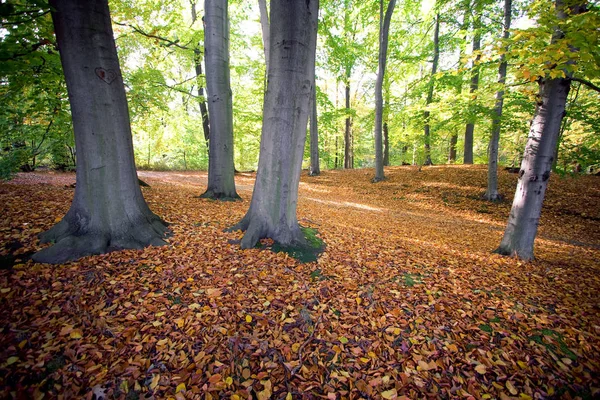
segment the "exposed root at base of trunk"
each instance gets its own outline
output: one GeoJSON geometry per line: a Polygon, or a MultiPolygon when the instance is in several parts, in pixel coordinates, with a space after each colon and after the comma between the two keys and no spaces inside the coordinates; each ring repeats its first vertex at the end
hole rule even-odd
{"type": "Polygon", "coordinates": [[[201,195],[197,197],[201,198],[205,198],[214,200],[225,201],[237,201],[241,200],[241,198],[234,190],[233,194],[231,193],[224,193],[215,191],[211,189],[207,190],[201,195]]]}
{"type": "Polygon", "coordinates": [[[76,223],[70,222],[66,217],[53,227],[40,235],[40,242],[45,243],[54,243],[53,245],[39,251],[32,256],[33,260],[41,263],[60,264],[87,256],[101,254],[124,249],[141,249],[148,246],[161,246],[166,244],[164,239],[168,230],[166,223],[157,217],[149,218],[144,218],[139,222],[117,232],[107,231],[88,226],[83,227],[76,223]]]}
{"type": "Polygon", "coordinates": [[[497,192],[491,193],[487,192],[481,197],[486,200],[491,202],[498,203],[502,202],[504,199],[504,197],[500,194],[497,192]]]}
{"type": "Polygon", "coordinates": [[[532,253],[528,251],[520,251],[502,245],[492,252],[500,255],[512,257],[517,258],[524,261],[532,261],[535,259],[532,253]]]}

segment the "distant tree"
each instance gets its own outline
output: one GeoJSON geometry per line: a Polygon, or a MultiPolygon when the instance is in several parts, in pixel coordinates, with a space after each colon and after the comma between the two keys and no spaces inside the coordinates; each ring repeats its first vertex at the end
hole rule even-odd
{"type": "Polygon", "coordinates": [[[318,122],[317,111],[316,84],[314,81],[311,94],[311,111],[309,127],[310,137],[310,162],[309,175],[314,176],[320,175],[319,148],[318,122]]]}
{"type": "MultiPolygon", "coordinates": [[[[494,109],[492,124],[492,131],[489,144],[488,171],[487,189],[485,194],[485,198],[490,201],[496,201],[501,199],[501,195],[498,191],[498,178],[497,174],[498,166],[498,161],[499,143],[501,127],[501,119],[503,110],[504,94],[504,87],[506,79],[507,69],[508,64],[504,52],[500,56],[500,63],[498,73],[498,83],[500,87],[496,93],[496,103],[494,109]]],[[[502,38],[506,41],[509,37],[509,33],[511,22],[512,4],[512,0],[505,0],[504,5],[504,14],[503,33],[502,38]]]]}
{"type": "MultiPolygon", "coordinates": [[[[202,64],[202,50],[198,47],[194,47],[194,64],[198,89],[198,101],[201,114],[203,131],[205,141],[207,148],[209,145],[210,131],[210,127],[207,106],[201,79],[203,75],[202,64]]],[[[194,24],[197,20],[196,0],[193,0],[189,2],[191,6],[192,24],[194,24]]]]}
{"type": "MultiPolygon", "coordinates": [[[[570,59],[563,64],[553,65],[547,76],[540,76],[539,81],[539,99],[531,125],[519,173],[519,179],[506,229],[500,245],[496,252],[505,255],[513,255],[525,260],[530,260],[534,258],[534,244],[543,202],[551,171],[554,152],[558,138],[572,79],[572,74],[567,67],[573,63],[570,59]]],[[[565,22],[568,18],[586,11],[584,5],[576,5],[569,7],[564,0],[556,0],[555,7],[558,22],[565,22]]],[[[563,41],[567,26],[563,23],[561,28],[556,27],[552,36],[551,45],[563,41]]],[[[567,47],[567,52],[572,53],[577,52],[574,47],[567,47]]]]}
{"type": "MultiPolygon", "coordinates": [[[[435,18],[434,26],[433,49],[433,54],[431,74],[428,86],[427,96],[425,106],[426,108],[432,103],[434,90],[435,76],[437,71],[439,59],[439,39],[440,17],[438,13],[435,18]]],[[[424,165],[432,165],[431,154],[431,147],[430,118],[430,112],[427,108],[424,112],[424,140],[425,158],[424,165]]]]}
{"type": "Polygon", "coordinates": [[[59,223],[39,236],[43,243],[55,243],[51,247],[43,249],[34,255],[33,259],[38,262],[61,263],[88,255],[104,253],[113,250],[128,248],[140,248],[150,245],[163,245],[167,225],[148,208],[139,186],[134,161],[132,141],[127,103],[113,36],[107,0],[93,0],[82,2],[75,0],[51,0],[56,37],[67,85],[71,107],[77,152],[76,188],[71,208],[59,223]]]}
{"type": "Polygon", "coordinates": [[[386,67],[389,29],[392,15],[395,5],[396,0],[390,0],[384,15],[384,1],[380,0],[380,26],[379,43],[378,70],[375,89],[375,130],[374,134],[375,144],[375,176],[373,179],[374,183],[385,179],[384,172],[383,132],[383,85],[386,67]]]}
{"type": "MultiPolygon", "coordinates": [[[[479,53],[481,45],[481,0],[475,0],[475,15],[473,23],[473,30],[472,51],[475,55],[472,64],[471,70],[470,95],[471,95],[470,104],[474,103],[474,101],[479,85],[479,80],[480,70],[479,61],[481,57],[479,53]]],[[[465,128],[464,151],[464,164],[473,164],[473,160],[474,130],[476,117],[473,112],[469,112],[467,123],[465,128]]]]}
{"type": "Polygon", "coordinates": [[[235,188],[234,174],[233,123],[232,93],[230,85],[229,42],[228,0],[205,0],[205,53],[208,108],[210,118],[211,132],[209,143],[209,155],[208,186],[206,192],[200,197],[224,200],[234,200],[239,198],[235,188]]]}
{"type": "Polygon", "coordinates": [[[314,81],[314,70],[319,0],[289,1],[271,1],[270,18],[270,58],[267,90],[264,102],[264,114],[258,170],[250,207],[246,215],[233,229],[240,229],[246,231],[241,243],[241,248],[252,248],[260,238],[269,237],[282,245],[307,246],[306,241],[298,223],[296,213],[298,191],[306,134],[312,88],[314,81]]]}

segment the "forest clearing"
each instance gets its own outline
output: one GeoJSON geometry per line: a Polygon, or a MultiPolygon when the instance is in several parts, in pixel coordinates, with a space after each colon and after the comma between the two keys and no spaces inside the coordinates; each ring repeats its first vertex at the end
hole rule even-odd
{"type": "Polygon", "coordinates": [[[600,395],[600,228],[600,178],[595,176],[552,176],[536,240],[536,261],[526,262],[492,253],[502,237],[518,175],[500,171],[499,190],[509,198],[494,204],[480,199],[486,187],[486,166],[386,167],[387,181],[370,184],[371,170],[324,171],[317,178],[302,173],[298,201],[299,224],[315,229],[327,246],[317,261],[302,263],[285,253],[266,250],[271,241],[263,239],[260,248],[240,250],[241,231],[224,232],[244,215],[250,200],[255,174],[236,174],[236,186],[243,201],[223,202],[197,198],[207,183],[207,173],[139,171],[139,177],[151,185],[142,191],[152,210],[166,219],[173,234],[166,246],[113,252],[59,265],[42,264],[18,259],[42,248],[36,236],[62,218],[73,198],[74,173],[37,172],[17,175],[14,180],[0,184],[1,319],[0,394],[2,398],[244,398],[264,399],[301,398],[592,398],[600,395]]]}

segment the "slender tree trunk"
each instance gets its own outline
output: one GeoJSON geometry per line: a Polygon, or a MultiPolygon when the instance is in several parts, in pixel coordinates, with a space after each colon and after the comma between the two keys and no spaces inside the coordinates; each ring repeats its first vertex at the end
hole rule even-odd
{"type": "Polygon", "coordinates": [[[269,77],[265,99],[261,147],[256,180],[250,207],[246,215],[234,228],[246,231],[241,243],[242,248],[252,248],[262,237],[269,237],[283,245],[308,246],[298,223],[296,214],[298,190],[301,170],[314,74],[318,11],[318,0],[306,0],[289,2],[271,1],[271,12],[270,35],[271,41],[270,54],[269,77]]]}
{"type": "Polygon", "coordinates": [[[384,164],[382,136],[383,114],[383,95],[382,91],[387,58],[388,38],[391,18],[395,4],[395,0],[390,0],[384,17],[383,12],[384,2],[380,0],[380,21],[378,74],[377,75],[375,90],[375,101],[376,105],[375,114],[375,130],[374,134],[375,144],[375,176],[372,182],[377,182],[385,179],[384,172],[384,164]]]}
{"type": "Polygon", "coordinates": [[[270,70],[269,69],[269,51],[270,47],[269,30],[269,19],[267,7],[266,0],[258,0],[260,16],[260,21],[261,25],[264,51],[266,67],[266,71],[270,70]]]}
{"type": "Polygon", "coordinates": [[[39,236],[43,243],[51,242],[55,244],[36,253],[33,258],[36,262],[62,263],[88,255],[99,254],[114,250],[166,244],[163,240],[167,225],[148,208],[139,186],[135,166],[127,102],[113,36],[107,0],[86,1],[68,0],[51,0],[55,30],[70,101],[76,145],[78,151],[76,175],[77,184],[73,201],[69,210],[62,220],[48,231],[39,236]]]}
{"type": "Polygon", "coordinates": [[[383,118],[383,137],[384,141],[383,164],[385,166],[390,166],[390,160],[389,155],[390,151],[389,146],[389,132],[388,121],[389,117],[390,97],[390,85],[389,76],[387,73],[384,78],[384,95],[383,118]]]}
{"type": "MultiPolygon", "coordinates": [[[[348,115],[345,120],[345,134],[344,138],[345,142],[344,157],[344,168],[349,169],[353,169],[352,150],[353,152],[352,143],[352,133],[351,129],[352,125],[351,121],[351,117],[348,115]]],[[[346,75],[347,81],[345,88],[345,107],[347,112],[350,113],[350,85],[349,81],[350,77],[349,74],[346,75]]]]}
{"type": "MultiPolygon", "coordinates": [[[[545,193],[550,175],[554,154],[571,84],[570,74],[566,70],[567,78],[548,79],[543,77],[540,81],[539,101],[532,122],[519,174],[519,179],[507,225],[500,245],[496,252],[505,255],[513,255],[525,260],[530,260],[534,258],[534,243],[545,193]]],[[[556,7],[558,18],[562,20],[567,19],[567,14],[563,0],[556,0],[556,7]]],[[[569,9],[568,15],[573,15],[585,11],[585,6],[576,6],[569,9]]],[[[553,36],[552,43],[563,37],[563,33],[557,29],[553,36]]]]}
{"type": "MultiPolygon", "coordinates": [[[[434,54],[432,62],[432,69],[426,101],[426,108],[430,105],[433,100],[434,85],[439,59],[439,14],[437,14],[435,22],[433,46],[434,44],[434,54]]],[[[426,110],[424,113],[424,119],[425,123],[424,128],[424,142],[425,156],[424,165],[432,165],[430,143],[431,138],[430,131],[430,111],[426,110]]]]}
{"type": "MultiPolygon", "coordinates": [[[[499,142],[501,127],[501,119],[503,110],[504,88],[507,70],[507,61],[503,52],[500,57],[500,62],[498,74],[498,83],[500,87],[496,94],[496,101],[492,123],[492,132],[489,145],[488,176],[488,181],[487,190],[485,194],[485,198],[490,201],[500,201],[502,197],[498,191],[498,164],[499,142]]],[[[504,7],[504,19],[503,34],[502,38],[506,41],[509,37],[509,31],[511,23],[512,0],[505,0],[504,7]]]]}
{"type": "Polygon", "coordinates": [[[309,175],[314,176],[320,175],[319,148],[318,125],[317,111],[316,90],[316,84],[314,81],[311,94],[311,105],[310,128],[310,166],[309,175]]]}
{"type": "Polygon", "coordinates": [[[559,156],[559,152],[562,138],[569,125],[569,120],[568,111],[571,105],[576,102],[581,88],[581,84],[580,83],[576,85],[575,93],[572,97],[567,103],[565,117],[562,122],[560,131],[555,150],[552,168],[553,171],[556,172],[559,156]]]}
{"type": "Polygon", "coordinates": [[[211,134],[209,151],[208,188],[200,197],[224,200],[234,200],[239,198],[235,188],[234,175],[233,125],[232,94],[230,86],[229,41],[228,0],[205,0],[205,54],[208,103],[211,127],[211,134]]]}
{"type": "MultiPolygon", "coordinates": [[[[458,135],[456,131],[451,134],[448,162],[451,163],[455,163],[457,158],[457,151],[458,135]]],[[[464,5],[464,1],[462,5],[464,10],[463,19],[461,26],[461,31],[467,31],[469,21],[468,16],[470,12],[470,7],[469,3],[465,4],[464,5]]],[[[458,97],[461,97],[463,86],[463,78],[462,73],[459,73],[460,79],[457,89],[457,93],[458,97]]],[[[461,61],[463,58],[464,52],[464,48],[462,44],[459,47],[459,59],[458,66],[459,72],[462,67],[461,61]]],[[[464,42],[466,42],[466,35],[464,38],[464,42]]]]}
{"type": "MultiPolygon", "coordinates": [[[[207,107],[204,94],[204,89],[202,83],[202,77],[203,73],[202,68],[202,51],[198,48],[194,48],[194,59],[196,78],[198,89],[198,101],[201,114],[203,131],[206,146],[209,147],[210,130],[209,123],[209,119],[207,107]]],[[[195,23],[197,19],[196,5],[195,0],[191,2],[192,23],[195,23]]]]}
{"type": "MultiPolygon", "coordinates": [[[[481,57],[479,53],[481,42],[480,22],[481,16],[478,9],[477,14],[473,26],[474,32],[472,48],[473,52],[477,54],[472,66],[472,74],[470,88],[471,97],[470,101],[472,104],[475,100],[479,82],[479,68],[478,64],[481,57]]],[[[464,164],[473,164],[474,159],[473,155],[474,135],[475,117],[471,111],[468,116],[468,120],[465,130],[464,149],[464,164]]],[[[478,3],[476,0],[476,8],[478,8],[478,3]]]]}

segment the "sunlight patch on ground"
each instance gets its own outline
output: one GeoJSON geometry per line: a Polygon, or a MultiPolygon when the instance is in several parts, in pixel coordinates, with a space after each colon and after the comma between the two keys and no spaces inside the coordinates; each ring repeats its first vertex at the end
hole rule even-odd
{"type": "Polygon", "coordinates": [[[383,212],[388,210],[370,206],[363,204],[344,201],[345,202],[338,202],[327,200],[318,199],[310,197],[302,197],[305,199],[313,201],[324,204],[328,204],[336,206],[348,207],[357,209],[364,210],[379,212],[383,212]]]}

